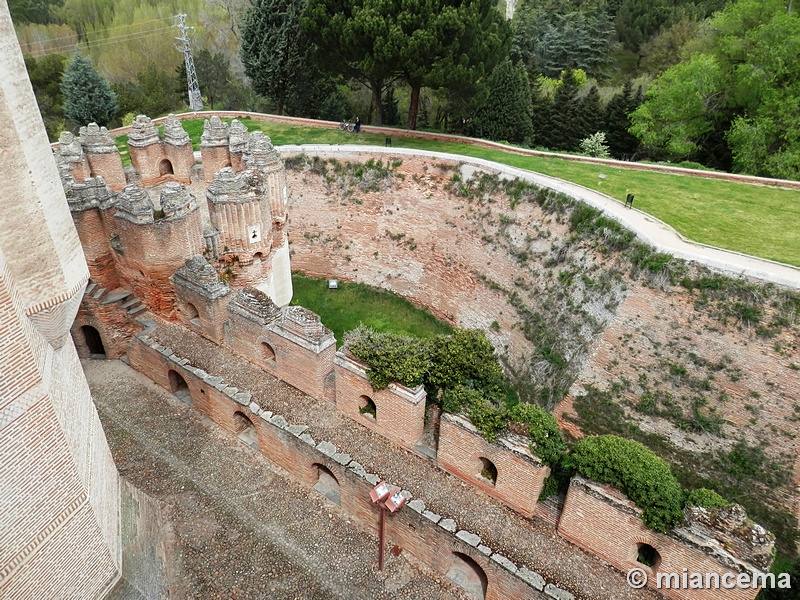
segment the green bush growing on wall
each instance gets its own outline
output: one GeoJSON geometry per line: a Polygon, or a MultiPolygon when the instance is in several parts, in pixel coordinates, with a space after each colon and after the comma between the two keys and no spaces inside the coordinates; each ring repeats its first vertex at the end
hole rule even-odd
{"type": "Polygon", "coordinates": [[[578,473],[592,480],[615,485],[643,510],[643,522],[651,529],[662,532],[668,531],[683,520],[684,492],[672,473],[668,464],[640,443],[610,435],[585,438],[576,443],[568,457],[568,462],[578,473]]]}
{"type": "Polygon", "coordinates": [[[701,507],[710,510],[730,506],[732,503],[727,500],[714,491],[706,488],[700,488],[691,491],[688,495],[686,502],[686,506],[692,506],[701,507]]]}

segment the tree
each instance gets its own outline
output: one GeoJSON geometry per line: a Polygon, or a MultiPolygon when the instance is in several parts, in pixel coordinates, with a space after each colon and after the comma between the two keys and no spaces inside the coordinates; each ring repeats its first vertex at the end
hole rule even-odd
{"type": "Polygon", "coordinates": [[[515,66],[507,59],[493,71],[488,81],[489,95],[484,103],[469,123],[467,131],[470,135],[488,139],[530,144],[533,142],[533,130],[531,94],[527,73],[522,65],[515,66]]]}
{"type": "MultiPolygon", "coordinates": [[[[208,100],[209,109],[213,109],[215,102],[224,98],[226,90],[231,83],[232,77],[229,62],[223,54],[218,53],[212,54],[208,49],[201,49],[194,58],[198,82],[201,92],[208,100]]],[[[185,72],[185,61],[184,64],[184,74],[185,72]]]]}
{"type": "Polygon", "coordinates": [[[628,80],[624,85],[622,90],[611,98],[606,106],[603,129],[607,134],[606,139],[610,153],[613,158],[625,160],[632,160],[639,146],[639,140],[628,131],[631,125],[630,115],[642,102],[641,92],[633,90],[632,82],[628,80]]]}
{"type": "Polygon", "coordinates": [[[92,122],[105,126],[115,117],[117,108],[115,95],[107,80],[96,71],[89,60],[77,53],[67,67],[61,80],[61,90],[64,100],[64,112],[66,117],[75,124],[82,126],[92,122]]]}
{"type": "Polygon", "coordinates": [[[148,115],[153,118],[175,111],[181,104],[181,96],[175,89],[172,76],[168,73],[151,62],[146,69],[137,76],[139,90],[141,95],[139,99],[139,113],[148,115]]]}
{"type": "Polygon", "coordinates": [[[313,46],[309,37],[301,27],[301,15],[307,3],[301,1],[281,0],[257,0],[246,14],[241,29],[242,39],[240,53],[246,74],[252,83],[253,89],[273,103],[278,114],[301,114],[311,109],[303,99],[313,96],[316,102],[326,96],[311,92],[320,88],[320,83],[328,83],[326,90],[329,94],[334,86],[330,77],[318,68],[313,56],[313,46]]]}
{"type": "Polygon", "coordinates": [[[49,139],[57,140],[60,134],[65,128],[65,120],[63,108],[63,98],[60,88],[60,82],[66,66],[66,57],[58,54],[51,54],[38,59],[26,58],[25,62],[29,76],[49,139]]]}
{"type": "Polygon", "coordinates": [[[310,0],[302,14],[301,25],[318,49],[317,60],[332,72],[360,82],[370,90],[376,123],[382,125],[382,94],[398,76],[400,52],[399,39],[403,36],[398,26],[396,16],[400,11],[397,0],[310,0]]]}
{"type": "Polygon", "coordinates": [[[572,151],[577,151],[582,138],[581,117],[577,97],[579,89],[579,85],[574,71],[570,70],[562,75],[561,82],[556,91],[553,101],[553,109],[551,121],[551,143],[550,148],[557,150],[572,151]]]}

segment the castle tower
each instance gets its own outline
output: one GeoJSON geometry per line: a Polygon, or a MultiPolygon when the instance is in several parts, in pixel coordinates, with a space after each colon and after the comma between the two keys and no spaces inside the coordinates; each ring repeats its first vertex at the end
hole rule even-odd
{"type": "Polygon", "coordinates": [[[176,180],[186,184],[190,184],[193,169],[195,162],[192,144],[188,133],[184,130],[181,120],[171,114],[167,118],[164,125],[163,156],[160,170],[164,176],[165,172],[170,169],[176,180]]]}
{"type": "Polygon", "coordinates": [[[143,185],[149,185],[156,182],[162,174],[161,170],[172,172],[171,164],[167,170],[166,165],[162,166],[162,154],[161,141],[156,127],[150,118],[144,115],[138,115],[132,123],[128,138],[128,144],[131,162],[132,166],[136,169],[140,176],[143,185]]]}
{"type": "Polygon", "coordinates": [[[243,171],[246,167],[244,158],[247,151],[249,135],[247,128],[235,118],[231,123],[229,131],[229,141],[230,163],[231,168],[236,172],[243,171]]]}
{"type": "Polygon", "coordinates": [[[126,186],[118,196],[115,217],[119,233],[119,250],[118,269],[123,280],[128,282],[136,296],[156,312],[169,316],[174,310],[174,296],[169,278],[175,271],[183,266],[187,258],[202,252],[205,247],[202,220],[195,198],[178,182],[169,182],[161,193],[160,208],[157,212],[148,191],[133,185],[126,186]]]}
{"type": "Polygon", "coordinates": [[[279,306],[284,306],[290,302],[293,294],[288,239],[285,231],[288,197],[285,168],[269,137],[257,131],[250,134],[245,160],[249,172],[255,172],[264,195],[264,203],[268,204],[272,240],[270,262],[270,266],[264,278],[253,285],[265,293],[279,306]]]}
{"type": "Polygon", "coordinates": [[[223,254],[235,256],[238,262],[250,263],[255,257],[262,261],[270,254],[272,241],[271,230],[271,216],[268,202],[265,202],[258,185],[254,185],[249,172],[236,173],[228,166],[216,173],[211,184],[207,187],[207,197],[211,222],[214,228],[220,232],[218,244],[223,254]]]}
{"type": "Polygon", "coordinates": [[[229,149],[229,128],[227,124],[222,121],[217,116],[213,116],[204,122],[204,129],[201,139],[201,153],[204,175],[204,180],[209,183],[213,181],[215,174],[223,168],[231,166],[231,159],[229,149]]]}
{"type": "Polygon", "coordinates": [[[103,213],[115,204],[116,196],[106,185],[101,177],[93,177],[81,182],[66,181],[64,187],[70,211],[81,243],[92,280],[101,287],[111,290],[118,288],[120,284],[114,261],[114,252],[110,243],[111,237],[107,231],[103,213]]]}
{"type": "Polygon", "coordinates": [[[119,152],[113,140],[105,127],[100,127],[93,122],[88,125],[79,129],[79,139],[87,159],[90,171],[90,176],[101,176],[113,191],[119,191],[125,186],[126,180],[119,152]]]}
{"type": "Polygon", "coordinates": [[[68,333],[89,276],[54,160],[30,84],[6,3],[0,3],[0,168],[0,207],[0,412],[0,597],[10,600],[26,600],[30,598],[101,598],[119,581],[121,565],[120,517],[120,482],[79,361],[68,333]]]}
{"type": "Polygon", "coordinates": [[[91,176],[88,160],[78,139],[76,139],[73,133],[65,131],[61,133],[59,140],[59,146],[56,151],[57,161],[59,168],[63,168],[65,172],[61,176],[68,175],[74,180],[78,182],[83,181],[91,176]]]}

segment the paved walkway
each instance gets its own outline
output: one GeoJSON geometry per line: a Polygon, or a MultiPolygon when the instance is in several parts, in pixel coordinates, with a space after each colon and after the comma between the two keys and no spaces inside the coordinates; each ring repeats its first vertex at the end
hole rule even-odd
{"type": "Polygon", "coordinates": [[[658,251],[668,253],[685,260],[698,262],[714,270],[733,276],[746,276],[800,290],[800,269],[795,267],[735,252],[693,242],[684,238],[668,225],[652,216],[636,209],[626,209],[623,203],[609,196],[570,182],[482,159],[453,154],[402,148],[388,148],[372,146],[305,145],[276,147],[284,155],[303,153],[310,155],[337,157],[353,156],[360,153],[417,156],[426,156],[433,159],[454,161],[500,172],[509,176],[529,181],[540,186],[551,188],[599,209],[628,229],[634,231],[640,240],[655,247],[658,251]]]}
{"type": "Polygon", "coordinates": [[[87,360],[82,363],[119,472],[161,505],[167,544],[165,581],[171,598],[273,600],[350,600],[390,598],[401,600],[467,600],[463,591],[427,572],[421,572],[404,552],[398,558],[387,552],[385,571],[376,572],[377,537],[355,526],[341,510],[317,492],[303,487],[271,463],[120,361],[87,360]]]}

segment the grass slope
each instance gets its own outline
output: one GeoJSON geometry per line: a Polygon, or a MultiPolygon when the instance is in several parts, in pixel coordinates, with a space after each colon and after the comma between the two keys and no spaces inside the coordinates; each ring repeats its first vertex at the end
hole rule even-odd
{"type": "Polygon", "coordinates": [[[438,319],[426,310],[418,308],[407,300],[390,292],[362,284],[344,282],[340,281],[338,289],[332,290],[328,289],[328,280],[309,278],[296,271],[293,275],[294,293],[292,303],[305,307],[319,315],[323,324],[334,332],[337,342],[337,346],[341,346],[345,332],[355,329],[360,323],[379,331],[419,337],[431,337],[438,334],[445,334],[451,332],[451,327],[438,319]]]}

